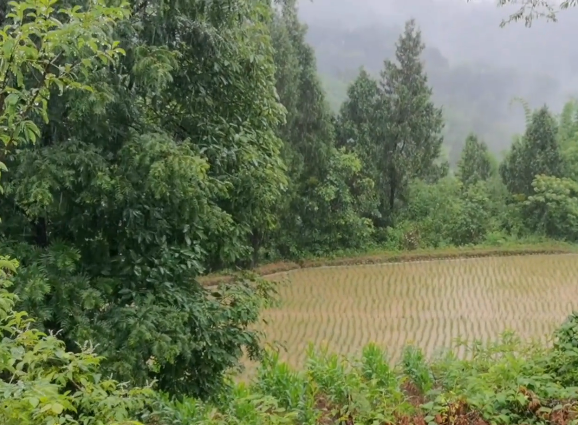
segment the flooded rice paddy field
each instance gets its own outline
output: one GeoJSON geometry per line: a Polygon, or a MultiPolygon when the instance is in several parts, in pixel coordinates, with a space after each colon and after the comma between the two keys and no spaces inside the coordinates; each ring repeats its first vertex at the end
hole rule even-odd
{"type": "Polygon", "coordinates": [[[516,331],[521,337],[546,339],[578,304],[578,255],[564,254],[426,261],[364,266],[301,269],[276,275],[272,279],[283,281],[279,289],[280,304],[263,313],[267,323],[262,329],[267,333],[267,341],[281,344],[281,358],[298,367],[302,365],[309,342],[327,345],[330,350],[344,354],[356,354],[366,343],[375,342],[384,347],[394,359],[406,343],[414,343],[431,355],[438,349],[450,346],[456,338],[485,340],[498,337],[501,332],[508,329],[516,331]]]}

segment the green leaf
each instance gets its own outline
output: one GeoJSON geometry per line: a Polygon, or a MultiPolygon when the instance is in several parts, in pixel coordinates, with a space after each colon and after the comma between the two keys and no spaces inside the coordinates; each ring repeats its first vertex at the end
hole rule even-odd
{"type": "Polygon", "coordinates": [[[63,405],[62,405],[59,403],[55,403],[51,405],[51,410],[53,413],[58,415],[62,413],[64,409],[63,405]]]}
{"type": "Polygon", "coordinates": [[[35,397],[32,397],[28,399],[30,404],[33,408],[36,408],[39,404],[40,400],[39,399],[35,397]]]}

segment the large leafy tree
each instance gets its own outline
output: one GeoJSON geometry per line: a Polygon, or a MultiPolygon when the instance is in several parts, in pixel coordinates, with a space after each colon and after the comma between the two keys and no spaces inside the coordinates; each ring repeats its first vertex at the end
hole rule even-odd
{"type": "Polygon", "coordinates": [[[511,194],[528,196],[534,192],[532,184],[536,175],[560,177],[563,173],[564,168],[557,138],[557,123],[548,108],[545,106],[531,114],[524,136],[514,142],[510,151],[500,166],[500,175],[511,194]]]}
{"type": "MultiPolygon", "coordinates": [[[[37,317],[43,331],[60,331],[69,351],[78,349],[77,342],[92,340],[107,358],[104,366],[118,378],[141,384],[155,378],[163,391],[206,396],[221,386],[223,371],[237,364],[246,346],[252,355],[258,350],[258,334],[248,328],[257,319],[266,289],[249,281],[211,294],[195,280],[203,271],[245,262],[259,241],[259,234],[274,225],[274,208],[286,183],[280,153],[281,143],[274,131],[284,115],[275,94],[273,61],[269,33],[270,3],[239,0],[223,2],[151,0],[131,2],[132,15],[117,26],[114,35],[127,54],[117,63],[108,62],[79,76],[78,83],[93,87],[91,91],[68,93],[47,101],[49,124],[36,120],[39,131],[36,144],[5,152],[4,158],[10,169],[5,181],[6,196],[0,205],[2,250],[21,258],[22,268],[14,283],[23,307],[37,317]]],[[[79,58],[75,49],[63,48],[50,60],[55,69],[73,69],[79,58]]],[[[82,49],[92,49],[112,36],[111,29],[82,49]]],[[[83,6],[91,1],[65,0],[61,6],[83,6]]],[[[42,71],[30,69],[23,76],[34,81],[42,71]]],[[[17,25],[15,17],[6,17],[8,25],[17,25]]]]}
{"type": "Polygon", "coordinates": [[[15,310],[16,298],[9,290],[12,284],[10,278],[17,268],[17,261],[0,256],[0,325],[4,334],[0,346],[0,356],[3,360],[0,364],[0,390],[3,396],[0,408],[0,421],[6,425],[38,425],[51,424],[74,425],[92,423],[107,425],[140,425],[132,419],[142,413],[146,406],[152,404],[151,389],[131,389],[111,379],[102,379],[101,358],[96,355],[92,347],[85,346],[77,353],[67,351],[64,342],[54,335],[47,335],[34,327],[35,323],[25,312],[15,310]]]}
{"type": "MultiPolygon", "coordinates": [[[[100,358],[95,355],[91,347],[84,345],[78,354],[67,351],[64,342],[54,335],[47,335],[34,328],[34,320],[28,318],[26,312],[16,310],[17,296],[9,291],[12,285],[10,279],[16,271],[18,262],[5,256],[0,256],[0,324],[3,339],[0,343],[0,391],[2,395],[0,422],[7,425],[74,424],[84,423],[117,424],[138,424],[130,420],[146,405],[148,392],[140,389],[131,390],[110,379],[101,379],[100,358]]],[[[78,83],[77,76],[115,58],[122,51],[109,42],[108,34],[114,22],[126,15],[126,10],[96,3],[87,9],[61,9],[57,14],[51,6],[55,3],[38,0],[27,0],[11,4],[10,12],[3,15],[13,21],[0,32],[0,62],[2,81],[0,92],[0,132],[4,155],[36,141],[39,131],[35,118],[46,118],[47,103],[51,97],[51,88],[55,87],[62,92],[74,89],[91,90],[90,86],[78,83]],[[63,51],[74,51],[77,59],[75,66],[56,66],[63,51]]]]}
{"type": "Polygon", "coordinates": [[[578,183],[570,179],[543,175],[538,175],[534,180],[533,185],[534,193],[528,197],[523,204],[525,223],[532,231],[543,234],[549,237],[576,241],[578,237],[578,183]]]}

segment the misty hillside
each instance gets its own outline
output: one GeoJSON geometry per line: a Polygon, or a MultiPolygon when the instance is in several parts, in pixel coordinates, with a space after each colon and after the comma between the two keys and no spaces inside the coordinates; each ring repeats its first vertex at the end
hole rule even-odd
{"type": "Polygon", "coordinates": [[[499,23],[512,9],[495,7],[494,2],[466,4],[459,0],[414,0],[406,2],[387,0],[316,0],[300,2],[300,17],[308,26],[307,40],[315,48],[320,74],[333,110],[337,111],[345,96],[347,87],[362,66],[375,75],[381,70],[384,58],[392,58],[396,41],[406,19],[414,17],[422,30],[426,47],[423,57],[436,102],[444,106],[446,122],[445,143],[451,162],[455,163],[467,134],[472,130],[483,137],[494,152],[499,153],[508,147],[513,135],[524,129],[524,116],[521,106],[512,103],[514,98],[522,98],[535,108],[546,103],[558,112],[566,100],[578,91],[578,51],[575,47],[572,27],[578,24],[578,10],[570,10],[557,22],[536,21],[529,30],[520,21],[501,28],[499,23]]]}

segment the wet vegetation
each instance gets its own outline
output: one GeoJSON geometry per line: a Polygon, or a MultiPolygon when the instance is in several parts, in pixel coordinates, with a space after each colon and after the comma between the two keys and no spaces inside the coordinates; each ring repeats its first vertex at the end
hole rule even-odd
{"type": "Polygon", "coordinates": [[[298,19],[295,0],[216,0],[24,0],[0,3],[0,167],[2,171],[0,207],[0,327],[0,423],[10,425],[128,425],[137,420],[153,425],[201,424],[426,423],[566,424],[574,420],[576,335],[574,315],[558,330],[553,347],[530,346],[510,335],[490,346],[475,344],[466,361],[451,354],[430,361],[418,350],[408,346],[399,365],[389,363],[378,347],[368,346],[358,360],[349,361],[312,349],[305,371],[292,371],[263,348],[261,333],[254,329],[262,310],[274,300],[274,285],[246,270],[263,262],[381,248],[395,251],[481,245],[490,246],[552,239],[575,243],[578,237],[577,105],[571,100],[558,117],[547,106],[527,112],[526,129],[499,164],[478,135],[468,136],[456,168],[444,156],[444,112],[435,100],[422,59],[425,44],[417,21],[408,20],[378,77],[362,70],[347,90],[347,97],[336,115],[329,108],[317,71],[314,50],[305,42],[306,28],[298,19]],[[232,384],[231,375],[245,354],[263,363],[258,379],[252,384],[232,384]],[[206,289],[199,277],[229,269],[244,270],[229,284],[206,289]]]}

